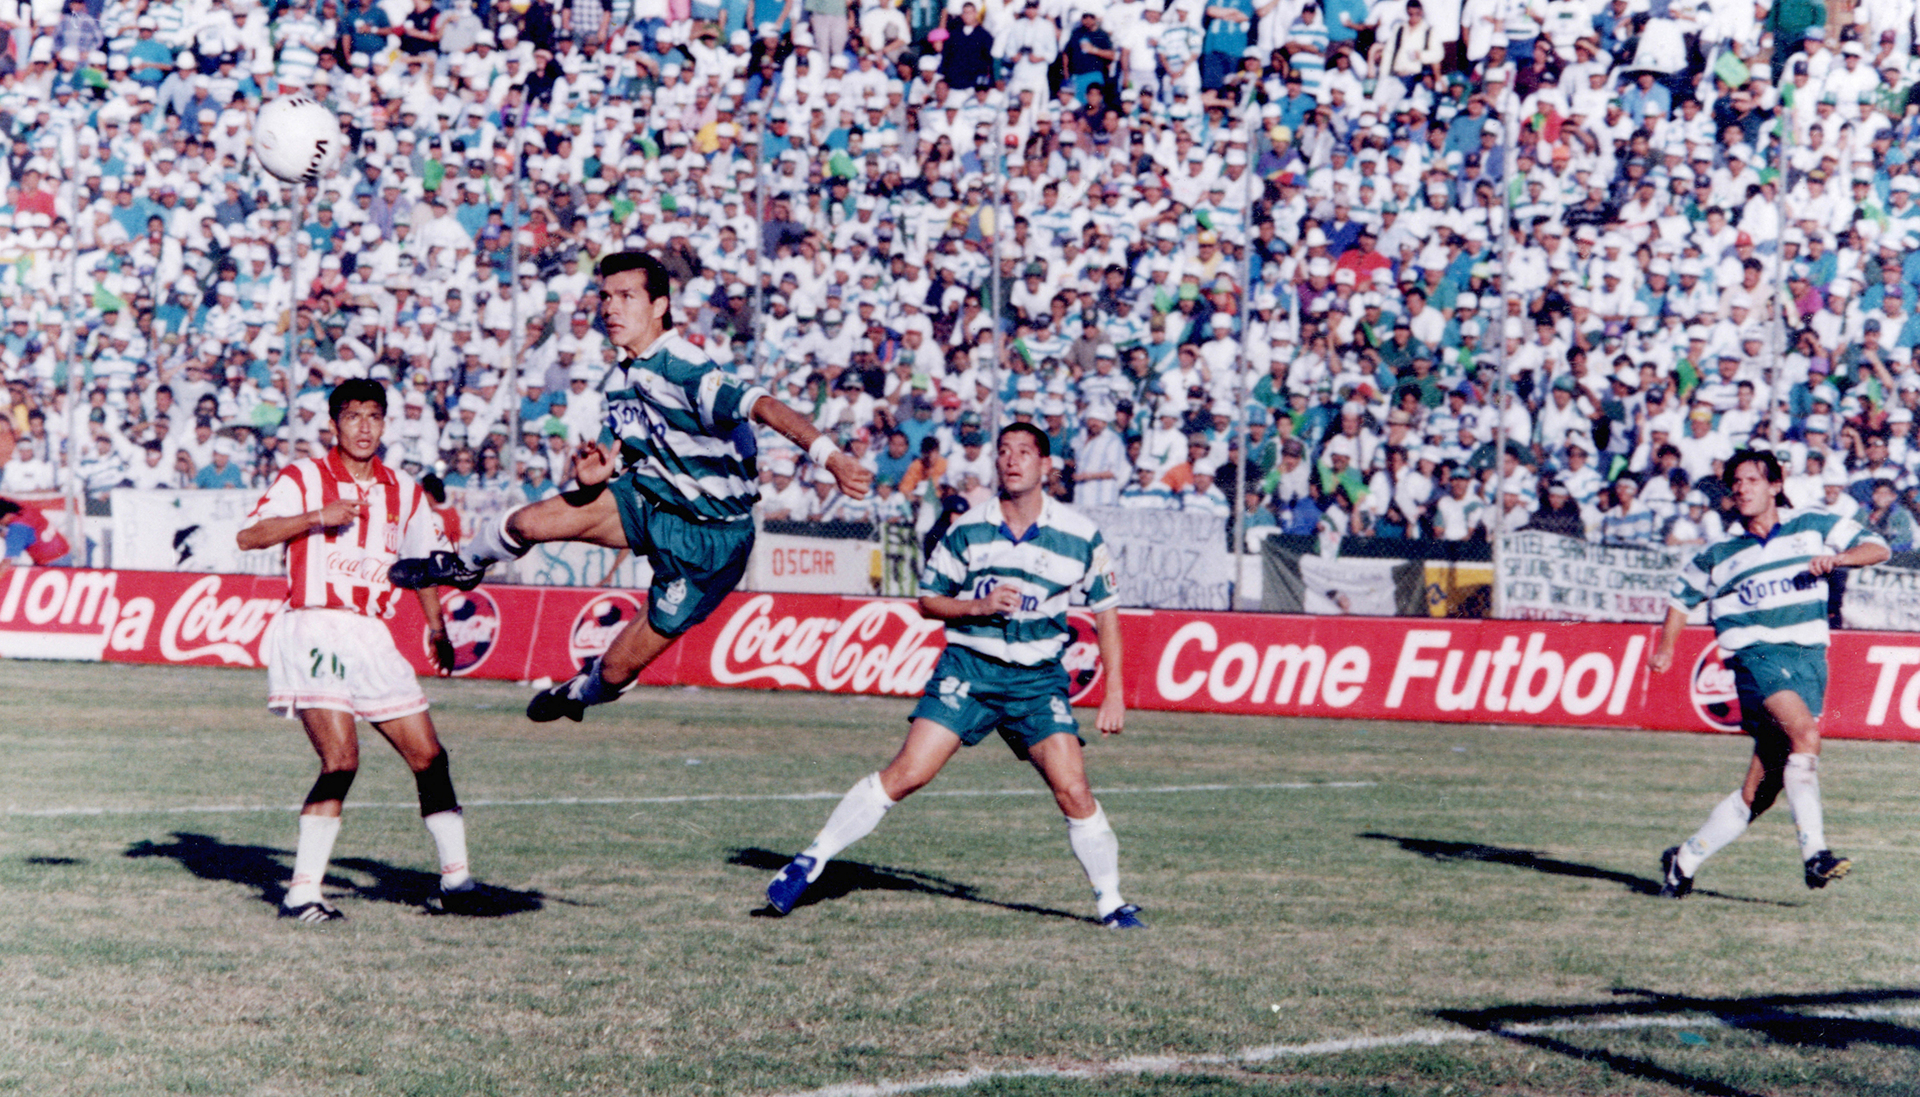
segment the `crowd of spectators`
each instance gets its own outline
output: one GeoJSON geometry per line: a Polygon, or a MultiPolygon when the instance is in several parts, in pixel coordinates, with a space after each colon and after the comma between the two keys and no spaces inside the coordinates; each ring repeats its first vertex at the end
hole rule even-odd
{"type": "Polygon", "coordinates": [[[1739,446],[1772,446],[1788,465],[1794,504],[1853,510],[1910,548],[1920,410],[1920,182],[1913,0],[1873,0],[1832,18],[1813,0],[1363,0],[872,0],[504,0],[478,11],[457,0],[0,0],[2,170],[0,492],[261,487],[281,464],[329,444],[323,392],[337,379],[370,375],[391,387],[387,455],[477,507],[564,490],[576,442],[597,435],[611,349],[596,324],[595,259],[620,248],[650,249],[674,272],[677,331],[813,417],[874,469],[881,491],[855,503],[772,437],[761,453],[767,517],[811,520],[932,517],[985,499],[994,481],[987,431],[1011,417],[1036,421],[1053,439],[1056,493],[1075,502],[1220,513],[1256,530],[1463,541],[1525,526],[1622,545],[1700,544],[1725,530],[1720,464],[1739,446]],[[336,109],[350,144],[339,170],[297,189],[272,180],[249,157],[252,117],[263,100],[298,92],[336,109]]]}

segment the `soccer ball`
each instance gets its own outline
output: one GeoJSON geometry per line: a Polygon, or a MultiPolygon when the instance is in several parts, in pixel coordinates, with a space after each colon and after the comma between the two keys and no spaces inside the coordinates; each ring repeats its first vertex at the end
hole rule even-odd
{"type": "Polygon", "coordinates": [[[303,95],[292,95],[275,99],[260,110],[253,132],[254,151],[262,167],[278,179],[288,182],[314,182],[337,166],[345,148],[345,138],[335,115],[316,100],[303,95]]]}

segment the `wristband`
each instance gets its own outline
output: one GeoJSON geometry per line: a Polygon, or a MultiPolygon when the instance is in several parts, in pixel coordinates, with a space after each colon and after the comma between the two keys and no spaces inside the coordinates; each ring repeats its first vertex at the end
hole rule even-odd
{"type": "Polygon", "coordinates": [[[842,451],[829,435],[822,432],[810,446],[808,452],[809,459],[817,466],[824,469],[830,457],[842,451]]]}

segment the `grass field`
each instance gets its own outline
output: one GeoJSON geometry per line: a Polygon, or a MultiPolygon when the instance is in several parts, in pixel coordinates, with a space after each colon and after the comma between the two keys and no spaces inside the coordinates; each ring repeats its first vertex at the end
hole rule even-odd
{"type": "Polygon", "coordinates": [[[1686,902],[1655,901],[1657,852],[1685,836],[1742,772],[1745,741],[1724,737],[1134,714],[1127,736],[1091,747],[1092,776],[1120,836],[1124,883],[1153,928],[1119,935],[1092,924],[1090,895],[1040,782],[994,742],[970,752],[840,861],[788,919],[755,916],[769,874],[811,837],[843,790],[891,755],[907,702],[739,692],[642,691],[576,725],[532,726],[521,716],[525,690],[483,681],[428,684],[467,812],[475,867],[505,898],[500,918],[428,917],[418,905],[435,880],[409,777],[384,745],[368,744],[328,884],[349,921],[315,928],[273,918],[295,838],[292,810],[316,769],[298,728],[263,712],[264,676],[252,672],[8,662],[0,673],[0,1094],[885,1094],[927,1091],[1058,1096],[1198,1094],[1920,1094],[1920,752],[1903,744],[1832,743],[1823,766],[1830,838],[1858,867],[1827,892],[1803,889],[1784,804],[1710,864],[1686,902]]]}

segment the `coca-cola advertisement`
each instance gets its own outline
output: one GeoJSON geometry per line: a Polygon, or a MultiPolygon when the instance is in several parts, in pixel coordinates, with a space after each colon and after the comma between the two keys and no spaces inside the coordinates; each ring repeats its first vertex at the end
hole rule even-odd
{"type": "MultiPolygon", "coordinates": [[[[1669,672],[1653,676],[1646,665],[1658,634],[1652,625],[1535,622],[1360,619],[1128,609],[1120,613],[1127,702],[1138,709],[1267,715],[1613,727],[1737,733],[1740,714],[1730,675],[1710,629],[1688,629],[1669,672]]],[[[285,601],[285,581],[272,577],[16,567],[0,576],[0,656],[258,667],[260,638],[285,601]]],[[[643,684],[914,696],[923,688],[943,647],[943,632],[908,600],[809,594],[736,593],[644,672],[643,684]]],[[[443,612],[456,654],[455,675],[518,681],[564,678],[578,671],[647,608],[643,591],[485,585],[471,593],[442,591],[443,612]]],[[[1920,740],[1920,635],[1846,630],[1834,633],[1823,730],[1830,736],[1920,740]]],[[[1078,704],[1097,704],[1104,678],[1091,615],[1076,609],[1064,659],[1078,704]]],[[[400,649],[422,674],[433,673],[424,617],[409,597],[389,623],[400,649]]]]}

